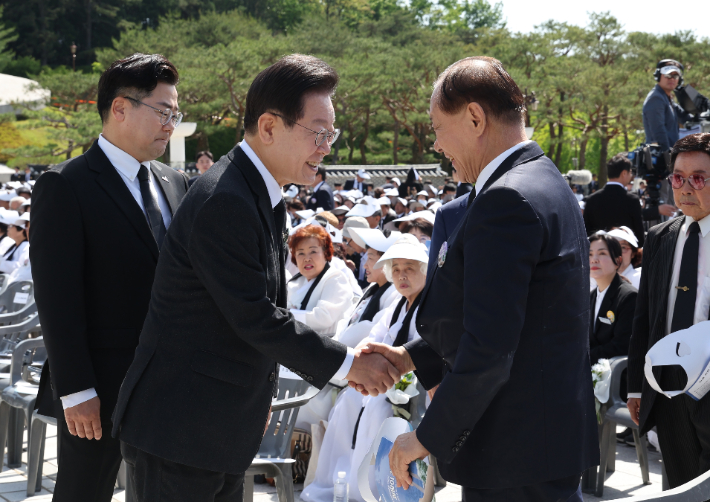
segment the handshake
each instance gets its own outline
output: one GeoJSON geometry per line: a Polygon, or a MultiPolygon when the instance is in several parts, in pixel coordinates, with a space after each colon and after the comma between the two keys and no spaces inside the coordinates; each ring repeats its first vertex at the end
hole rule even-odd
{"type": "Polygon", "coordinates": [[[408,353],[404,347],[396,347],[374,342],[370,342],[357,348],[354,360],[349,373],[346,377],[350,386],[365,395],[377,396],[384,393],[399,381],[402,375],[415,369],[414,365],[408,353]]]}

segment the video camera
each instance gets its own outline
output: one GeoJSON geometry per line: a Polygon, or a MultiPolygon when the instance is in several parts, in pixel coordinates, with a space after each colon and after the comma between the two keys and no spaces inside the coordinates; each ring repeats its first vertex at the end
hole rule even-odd
{"type": "Polygon", "coordinates": [[[685,128],[693,133],[703,133],[710,132],[710,100],[701,94],[690,85],[687,85],[682,87],[678,87],[674,92],[680,106],[687,112],[694,116],[694,120],[686,122],[684,125],[685,128]]]}
{"type": "Polygon", "coordinates": [[[643,145],[628,153],[628,157],[634,166],[635,174],[646,182],[648,197],[647,204],[656,206],[662,202],[660,198],[660,191],[662,182],[667,178],[670,173],[669,169],[670,165],[670,151],[662,151],[657,143],[643,145]]]}

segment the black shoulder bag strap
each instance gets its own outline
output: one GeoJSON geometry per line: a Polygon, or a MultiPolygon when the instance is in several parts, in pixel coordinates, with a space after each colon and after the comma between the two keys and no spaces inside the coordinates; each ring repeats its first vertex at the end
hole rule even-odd
{"type": "Polygon", "coordinates": [[[313,292],[323,277],[330,267],[330,263],[327,262],[325,266],[319,275],[315,279],[311,285],[300,306],[300,310],[305,310],[311,297],[313,292]]]}
{"type": "Polygon", "coordinates": [[[383,295],[392,287],[392,283],[388,283],[378,288],[368,304],[365,308],[360,318],[360,321],[372,321],[375,316],[380,310],[380,301],[383,295]]]}

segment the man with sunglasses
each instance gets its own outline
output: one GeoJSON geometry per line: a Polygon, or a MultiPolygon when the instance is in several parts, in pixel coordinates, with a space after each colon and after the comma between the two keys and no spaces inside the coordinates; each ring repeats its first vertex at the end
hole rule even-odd
{"type": "Polygon", "coordinates": [[[48,355],[43,371],[37,401],[39,413],[56,417],[60,455],[53,501],[83,501],[102,502],[111,500],[121,460],[120,442],[110,436],[111,417],[123,379],[132,361],[146,315],[158,257],[173,216],[188,187],[184,176],[155,160],[164,154],[168,141],[182,118],[177,101],[178,72],[172,63],[160,55],[135,54],[111,64],[99,79],[97,107],[102,121],[102,134],[88,151],[47,171],[38,179],[33,193],[32,224],[30,255],[37,304],[48,355]]]}
{"type": "MultiPolygon", "coordinates": [[[[707,395],[698,401],[685,394],[668,399],[651,388],[644,376],[645,355],[662,337],[709,319],[710,303],[710,133],[688,135],[676,143],[671,151],[671,174],[667,180],[672,188],[676,206],[683,212],[682,216],[656,226],[649,231],[644,249],[644,260],[629,351],[628,374],[628,406],[633,420],[639,424],[642,436],[656,425],[665,467],[671,489],[679,486],[710,470],[710,399],[707,395]]],[[[664,391],[683,390],[688,382],[685,372],[677,365],[654,369],[656,380],[664,391]]]]}

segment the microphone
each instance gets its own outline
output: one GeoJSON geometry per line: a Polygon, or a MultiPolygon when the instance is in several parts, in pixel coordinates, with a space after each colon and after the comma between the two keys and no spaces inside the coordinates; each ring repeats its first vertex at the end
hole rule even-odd
{"type": "Polygon", "coordinates": [[[586,185],[592,182],[592,173],[588,170],[571,170],[562,176],[566,179],[573,185],[586,185]]]}

